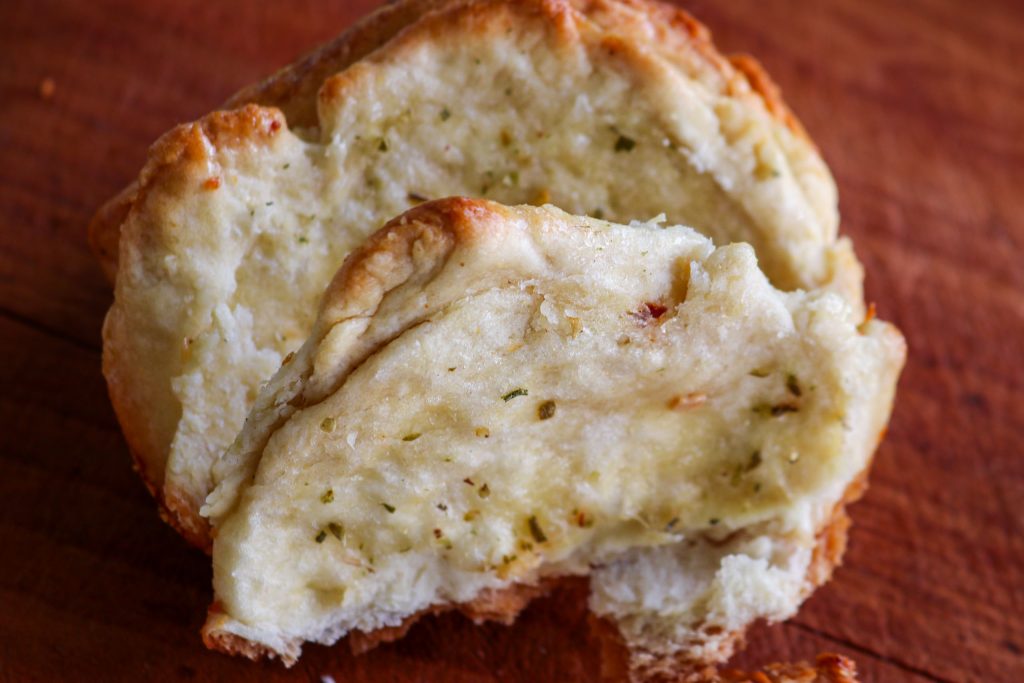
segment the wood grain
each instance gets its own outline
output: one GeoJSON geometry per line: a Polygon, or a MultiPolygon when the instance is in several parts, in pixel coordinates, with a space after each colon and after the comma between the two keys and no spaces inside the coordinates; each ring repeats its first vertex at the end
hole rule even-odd
{"type": "MultiPolygon", "coordinates": [[[[232,659],[203,650],[197,632],[210,596],[208,561],[157,520],[151,501],[133,474],[99,374],[98,331],[111,294],[85,245],[85,224],[97,206],[135,176],[148,145],[166,128],[210,110],[234,91],[337,33],[376,2],[129,0],[6,0],[0,11],[0,431],[0,680],[317,680],[329,672],[339,681],[403,680],[488,681],[592,680],[596,674],[578,588],[563,591],[531,607],[515,627],[473,627],[458,615],[425,620],[405,640],[354,659],[342,648],[312,647],[294,670],[232,659]]],[[[821,147],[839,182],[844,224],[867,268],[869,298],[908,335],[910,354],[889,436],[880,450],[869,493],[852,511],[855,522],[846,564],[789,624],[757,628],[742,662],[806,658],[827,649],[855,656],[866,681],[1024,681],[1024,268],[1024,81],[1019,66],[1024,49],[1024,4],[1011,0],[965,3],[949,0],[691,0],[686,6],[709,25],[725,50],[750,52],[761,58],[821,147]]]]}

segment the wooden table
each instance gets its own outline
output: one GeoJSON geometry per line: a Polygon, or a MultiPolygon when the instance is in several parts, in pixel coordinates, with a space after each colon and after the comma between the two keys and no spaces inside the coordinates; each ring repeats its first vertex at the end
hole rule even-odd
{"type": "MultiPolygon", "coordinates": [[[[197,632],[210,597],[208,561],[158,520],[151,500],[133,473],[99,373],[99,328],[111,294],[86,246],[85,226],[93,210],[136,175],[148,144],[172,124],[202,115],[235,90],[333,35],[374,5],[375,1],[7,0],[0,7],[0,573],[0,680],[318,680],[327,672],[342,680],[587,680],[597,669],[588,652],[579,591],[559,594],[530,608],[515,627],[474,628],[458,616],[426,620],[403,641],[355,659],[343,648],[310,647],[297,668],[251,663],[204,651],[197,632]]],[[[1024,2],[941,0],[693,0],[687,6],[713,29],[723,49],[750,51],[762,59],[824,151],[841,187],[843,222],[868,270],[867,294],[907,335],[911,352],[888,437],[879,453],[869,494],[852,510],[855,522],[846,563],[792,622],[755,630],[744,662],[799,658],[829,649],[854,656],[867,681],[1024,681],[1024,185],[1024,2]]]]}

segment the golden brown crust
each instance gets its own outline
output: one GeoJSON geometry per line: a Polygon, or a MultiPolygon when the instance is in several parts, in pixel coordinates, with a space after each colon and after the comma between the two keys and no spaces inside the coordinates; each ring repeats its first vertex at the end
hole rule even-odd
{"type": "Polygon", "coordinates": [[[223,614],[223,610],[218,602],[214,602],[209,608],[207,619],[201,631],[201,636],[204,644],[207,648],[228,654],[243,656],[253,661],[280,656],[286,666],[291,666],[296,660],[296,656],[291,656],[287,653],[280,653],[267,646],[261,645],[237,635],[220,629],[219,624],[223,614]]]}
{"type": "Polygon", "coordinates": [[[412,254],[414,245],[419,245],[420,253],[431,260],[435,267],[440,266],[457,243],[468,240],[472,233],[488,223],[483,216],[503,210],[499,205],[483,200],[455,197],[428,202],[417,206],[389,222],[349,255],[326,289],[322,298],[320,318],[330,321],[356,314],[369,314],[376,308],[382,289],[389,289],[407,278],[409,268],[423,267],[412,254]],[[325,310],[339,302],[345,307],[337,311],[325,310]]]}
{"type": "Polygon", "coordinates": [[[333,40],[319,47],[267,78],[240,90],[224,103],[224,108],[233,108],[251,103],[280,108],[293,128],[317,126],[316,95],[321,85],[329,77],[361,59],[386,43],[403,29],[417,20],[425,13],[452,0],[402,0],[382,7],[358,21],[333,40]]]}
{"type": "Polygon", "coordinates": [[[136,197],[139,182],[135,180],[114,197],[105,202],[92,217],[87,230],[88,242],[91,249],[109,283],[113,285],[116,279],[118,259],[118,246],[121,226],[126,219],[136,197]]]}
{"type": "Polygon", "coordinates": [[[742,54],[728,56],[731,66],[744,76],[751,87],[762,99],[768,111],[777,119],[783,123],[794,133],[818,149],[802,124],[785,102],[782,97],[780,88],[770,77],[761,64],[754,57],[742,54]]]}
{"type": "Polygon", "coordinates": [[[419,612],[408,617],[398,626],[381,628],[370,632],[352,631],[347,637],[350,650],[357,655],[364,653],[382,644],[393,642],[404,637],[413,625],[426,616],[456,610],[478,624],[488,621],[511,625],[522,611],[535,599],[547,594],[570,579],[566,577],[547,580],[537,584],[514,584],[502,589],[489,589],[482,592],[470,602],[453,605],[440,605],[419,612]]]}
{"type": "Polygon", "coordinates": [[[208,520],[197,514],[200,504],[195,501],[185,492],[173,486],[165,486],[163,493],[161,517],[169,524],[192,545],[202,550],[207,554],[212,554],[212,531],[208,520]]]}

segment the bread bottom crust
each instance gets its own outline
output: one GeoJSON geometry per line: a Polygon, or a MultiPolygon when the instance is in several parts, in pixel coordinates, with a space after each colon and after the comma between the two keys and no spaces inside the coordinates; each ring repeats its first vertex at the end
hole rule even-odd
{"type": "MultiPolygon", "coordinates": [[[[816,663],[772,664],[759,671],[718,670],[717,666],[743,647],[746,629],[739,629],[722,638],[720,632],[708,632],[722,642],[711,661],[698,661],[686,656],[671,656],[629,648],[615,624],[592,613],[589,618],[591,636],[599,645],[601,679],[607,681],[702,683],[856,683],[856,668],[848,658],[832,654],[819,654],[816,663]]],[[[580,577],[567,576],[547,579],[538,584],[514,584],[505,588],[486,590],[468,603],[436,605],[409,616],[398,625],[367,632],[352,631],[345,639],[355,656],[404,637],[415,623],[425,616],[457,610],[478,624],[489,621],[511,625],[522,611],[536,598],[579,581],[580,577]]],[[[845,506],[860,497],[865,489],[866,470],[851,484],[816,537],[816,543],[806,576],[807,594],[824,583],[840,563],[845,549],[850,522],[845,506]]],[[[292,666],[298,655],[279,651],[216,628],[223,609],[214,602],[202,631],[203,642],[211,649],[256,660],[268,657],[280,657],[287,666],[292,666]]]]}

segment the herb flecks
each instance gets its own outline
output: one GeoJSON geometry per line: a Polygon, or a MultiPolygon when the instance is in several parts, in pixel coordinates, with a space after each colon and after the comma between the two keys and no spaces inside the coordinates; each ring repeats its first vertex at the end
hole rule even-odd
{"type": "Polygon", "coordinates": [[[326,539],[327,533],[325,530],[321,529],[315,537],[315,542],[319,544],[322,543],[326,539]]]}
{"type": "Polygon", "coordinates": [[[328,488],[321,496],[320,499],[321,503],[326,504],[333,502],[335,500],[333,489],[328,488]]]}
{"type": "Polygon", "coordinates": [[[464,513],[463,520],[467,522],[471,522],[476,519],[480,516],[480,511],[477,509],[472,509],[464,513]]]}
{"type": "Polygon", "coordinates": [[[441,121],[447,121],[451,117],[451,113],[447,107],[443,107],[440,113],[439,117],[441,121]]]}
{"type": "Polygon", "coordinates": [[[713,518],[709,519],[709,524],[713,526],[719,524],[720,520],[721,519],[716,518],[713,518]]]}
{"type": "Polygon", "coordinates": [[[417,432],[414,433],[407,434],[401,438],[403,442],[411,442],[417,440],[422,434],[417,432]]]}
{"type": "Polygon", "coordinates": [[[336,421],[334,417],[327,417],[322,420],[320,425],[320,429],[325,432],[331,432],[335,429],[336,421]]]}
{"type": "Polygon", "coordinates": [[[530,533],[535,542],[540,543],[544,543],[548,540],[535,514],[528,519],[528,525],[530,533]]]}
{"type": "Polygon", "coordinates": [[[478,490],[478,495],[482,498],[487,499],[490,495],[490,490],[488,484],[484,483],[478,490]]]}
{"type": "Polygon", "coordinates": [[[789,413],[794,413],[799,411],[799,406],[794,403],[785,402],[776,404],[768,404],[764,403],[755,405],[752,409],[755,413],[762,416],[779,417],[789,413]]]}
{"type": "Polygon", "coordinates": [[[556,411],[556,403],[552,400],[546,400],[539,405],[537,411],[539,421],[540,420],[548,420],[554,416],[556,411]]]}
{"type": "Polygon", "coordinates": [[[379,142],[378,147],[379,152],[387,152],[389,148],[388,144],[386,139],[382,137],[379,142]]]}
{"type": "Polygon", "coordinates": [[[760,450],[755,450],[751,455],[745,467],[745,471],[749,472],[755,469],[760,466],[763,461],[762,456],[760,450]]]}
{"type": "Polygon", "coordinates": [[[421,194],[414,192],[407,192],[407,199],[412,203],[417,204],[422,203],[428,201],[427,197],[421,194]]]}
{"type": "Polygon", "coordinates": [[[388,513],[392,514],[397,510],[394,506],[389,504],[385,502],[380,503],[388,513]]]}
{"type": "Polygon", "coordinates": [[[786,387],[790,394],[796,397],[800,397],[803,394],[797,378],[793,373],[788,373],[786,380],[786,387]]]}
{"type": "Polygon", "coordinates": [[[528,395],[528,390],[524,388],[517,388],[501,396],[502,400],[506,402],[518,397],[528,395]]]}
{"type": "Polygon", "coordinates": [[[335,522],[330,522],[328,525],[328,529],[333,536],[338,540],[342,539],[344,532],[344,528],[339,524],[335,522]]]}
{"type": "Polygon", "coordinates": [[[620,133],[614,145],[614,152],[629,152],[633,150],[636,145],[636,141],[620,133]]]}
{"type": "Polygon", "coordinates": [[[750,370],[749,375],[758,378],[764,378],[770,376],[770,371],[766,369],[758,369],[750,370]]]}

